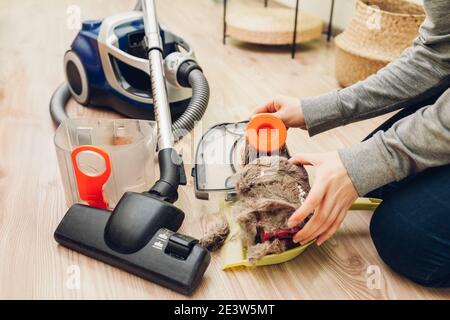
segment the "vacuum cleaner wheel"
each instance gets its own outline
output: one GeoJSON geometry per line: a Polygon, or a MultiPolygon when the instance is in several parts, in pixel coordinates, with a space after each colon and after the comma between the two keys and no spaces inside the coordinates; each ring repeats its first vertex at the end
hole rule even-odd
{"type": "Polygon", "coordinates": [[[89,95],[90,97],[88,78],[84,66],[79,57],[74,51],[70,50],[65,53],[64,59],[64,68],[66,75],[67,80],[68,78],[69,89],[72,95],[77,102],[83,105],[87,105],[89,102],[89,95]]]}

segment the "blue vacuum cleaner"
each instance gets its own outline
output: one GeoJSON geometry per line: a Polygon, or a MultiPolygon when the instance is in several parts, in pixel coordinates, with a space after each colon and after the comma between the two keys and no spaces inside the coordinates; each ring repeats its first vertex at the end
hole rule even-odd
{"type": "MultiPolygon", "coordinates": [[[[149,47],[146,41],[142,5],[139,0],[134,11],[122,13],[99,20],[84,21],[82,29],[75,38],[70,49],[64,54],[64,69],[67,81],[56,90],[51,100],[50,111],[53,120],[59,125],[66,117],[65,106],[71,96],[81,105],[110,108],[130,118],[155,120],[155,113],[147,52],[149,47]]],[[[208,84],[202,72],[191,72],[195,70],[201,71],[195,60],[195,54],[191,45],[186,41],[158,24],[158,35],[162,54],[166,91],[172,120],[175,121],[173,127],[176,140],[193,129],[195,122],[200,120],[206,109],[205,94],[209,92],[208,84]]]]}
{"type": "Polygon", "coordinates": [[[209,85],[195,59],[191,47],[180,38],[160,27],[157,20],[154,0],[142,0],[133,12],[121,14],[98,21],[85,22],[81,30],[64,59],[67,82],[58,88],[51,99],[50,110],[53,119],[58,123],[66,118],[65,105],[71,96],[81,104],[110,107],[119,112],[130,117],[145,119],[156,119],[158,130],[158,157],[160,169],[160,179],[145,193],[126,192],[112,212],[79,204],[73,205],[68,211],[54,233],[56,241],[66,247],[184,294],[191,294],[198,285],[210,261],[210,253],[198,245],[198,241],[188,236],[176,233],[184,218],[184,212],[172,204],[178,199],[177,187],[187,183],[182,160],[174,148],[174,141],[193,129],[194,123],[202,118],[209,100],[209,85]]]}

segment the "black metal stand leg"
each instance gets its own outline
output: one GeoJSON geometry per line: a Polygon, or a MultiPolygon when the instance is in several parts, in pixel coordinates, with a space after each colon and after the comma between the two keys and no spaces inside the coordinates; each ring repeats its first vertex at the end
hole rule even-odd
{"type": "Polygon", "coordinates": [[[226,13],[227,15],[227,0],[223,0],[223,34],[223,42],[224,46],[226,44],[227,30],[226,13]]]}
{"type": "Polygon", "coordinates": [[[335,0],[330,0],[332,1],[331,4],[330,15],[328,27],[327,34],[327,41],[329,42],[331,38],[332,32],[332,28],[333,16],[334,10],[335,0]]]}
{"type": "Polygon", "coordinates": [[[295,58],[297,42],[297,34],[298,16],[299,4],[299,0],[296,0],[295,18],[294,27],[293,38],[291,54],[292,59],[294,59],[295,58]]]}

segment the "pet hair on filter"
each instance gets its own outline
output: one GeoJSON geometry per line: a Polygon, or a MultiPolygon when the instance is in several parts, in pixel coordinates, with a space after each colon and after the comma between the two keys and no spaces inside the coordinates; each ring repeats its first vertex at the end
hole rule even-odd
{"type": "Polygon", "coordinates": [[[279,239],[269,240],[262,243],[256,243],[258,228],[270,232],[286,228],[288,219],[304,201],[310,190],[308,174],[303,166],[298,166],[291,163],[285,158],[272,156],[258,158],[244,167],[236,176],[236,183],[237,201],[233,210],[233,214],[241,226],[241,238],[248,251],[248,260],[253,261],[258,260],[269,254],[280,253],[297,245],[288,239],[279,239]]]}

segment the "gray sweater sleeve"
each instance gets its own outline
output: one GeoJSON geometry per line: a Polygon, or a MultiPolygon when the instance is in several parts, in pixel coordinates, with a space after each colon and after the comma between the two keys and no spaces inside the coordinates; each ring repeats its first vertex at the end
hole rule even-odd
{"type": "MultiPolygon", "coordinates": [[[[450,0],[424,0],[427,17],[420,29],[419,36],[414,42],[412,47],[406,50],[399,59],[390,64],[371,77],[352,86],[317,97],[302,99],[302,107],[307,128],[311,136],[332,128],[372,117],[399,109],[428,97],[433,94],[436,88],[445,86],[450,76],[450,7],[450,0]]],[[[430,106],[403,120],[388,132],[378,134],[368,141],[339,152],[360,196],[386,183],[400,179],[410,174],[432,166],[449,163],[449,156],[435,160],[436,154],[443,154],[438,150],[450,146],[450,140],[446,139],[450,125],[444,116],[446,107],[442,105],[450,102],[447,97],[446,103],[440,100],[441,107],[438,113],[434,108],[438,106],[430,106]],[[420,134],[439,139],[430,144],[425,137],[408,144],[413,132],[417,135],[420,127],[420,134]],[[440,134],[431,134],[438,129],[440,134]],[[411,132],[403,128],[413,128],[411,132]],[[431,121],[435,126],[430,126],[431,121]]]]}
{"type": "Polygon", "coordinates": [[[413,173],[422,171],[427,168],[450,164],[450,88],[438,100],[434,105],[422,108],[413,114],[397,122],[386,132],[378,132],[370,139],[347,149],[339,150],[340,156],[358,192],[361,196],[381,186],[393,181],[398,181],[413,173]]]}
{"type": "Polygon", "coordinates": [[[302,106],[308,131],[312,135],[346,124],[373,117],[399,109],[420,98],[427,98],[431,91],[442,83],[446,81],[450,73],[450,0],[424,0],[427,17],[420,29],[419,36],[414,42],[412,47],[408,48],[398,59],[382,69],[376,74],[352,86],[317,97],[302,99],[302,106]]]}

